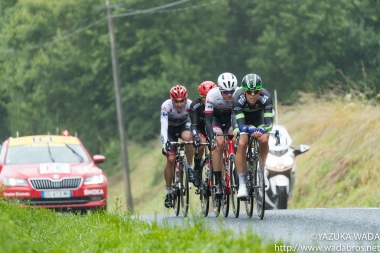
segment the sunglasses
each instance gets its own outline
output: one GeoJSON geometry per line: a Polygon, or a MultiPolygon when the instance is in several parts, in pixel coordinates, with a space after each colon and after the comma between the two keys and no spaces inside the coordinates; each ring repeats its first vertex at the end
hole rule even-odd
{"type": "Polygon", "coordinates": [[[206,95],[201,95],[198,97],[202,98],[206,98],[206,95]]]}
{"type": "Polygon", "coordinates": [[[173,100],[173,103],[183,103],[185,101],[183,100],[173,100]]]}
{"type": "Polygon", "coordinates": [[[234,90],[228,90],[230,91],[226,90],[221,90],[222,93],[226,95],[232,94],[236,91],[234,90]]]}
{"type": "Polygon", "coordinates": [[[257,90],[251,91],[247,90],[249,91],[245,91],[246,94],[251,95],[258,95],[256,94],[260,93],[261,90],[257,90]]]}

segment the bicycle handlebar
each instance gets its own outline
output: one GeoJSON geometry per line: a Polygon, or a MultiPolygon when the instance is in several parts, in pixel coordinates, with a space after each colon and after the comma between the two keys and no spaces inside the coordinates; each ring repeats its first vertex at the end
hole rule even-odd
{"type": "Polygon", "coordinates": [[[187,141],[175,142],[171,142],[168,140],[166,144],[166,146],[173,145],[175,145],[177,147],[187,145],[193,144],[193,141],[187,141]]]}
{"type": "MultiPolygon", "coordinates": [[[[186,145],[190,145],[193,144],[193,141],[188,141],[174,142],[170,142],[169,139],[166,143],[166,148],[170,147],[169,146],[169,145],[173,145],[177,147],[182,147],[186,145]]],[[[198,147],[196,147],[196,151],[195,156],[199,155],[198,154],[198,147]]],[[[202,142],[201,144],[203,144],[202,142]]]]}

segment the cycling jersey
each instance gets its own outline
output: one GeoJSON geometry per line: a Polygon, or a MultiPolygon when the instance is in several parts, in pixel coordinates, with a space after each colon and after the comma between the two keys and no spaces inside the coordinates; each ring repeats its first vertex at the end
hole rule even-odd
{"type": "Polygon", "coordinates": [[[208,133],[212,139],[213,135],[213,120],[214,118],[219,122],[224,125],[230,125],[231,121],[231,116],[232,102],[227,102],[223,97],[219,88],[217,87],[210,90],[207,95],[206,100],[205,113],[206,121],[206,125],[207,135],[208,133]]]}
{"type": "Polygon", "coordinates": [[[267,90],[263,88],[257,100],[253,105],[249,104],[246,98],[244,91],[239,87],[234,93],[232,102],[233,104],[233,110],[234,132],[239,126],[248,125],[252,125],[256,127],[263,127],[266,133],[272,130],[273,122],[273,111],[272,98],[270,94],[267,90]]]}
{"type": "Polygon", "coordinates": [[[171,99],[168,99],[162,104],[161,109],[161,114],[160,118],[161,124],[161,137],[162,147],[165,148],[166,143],[168,139],[168,130],[181,129],[180,135],[183,130],[190,130],[190,121],[189,117],[190,105],[193,102],[189,99],[187,99],[187,103],[181,111],[177,111],[174,106],[171,99]]]}
{"type": "Polygon", "coordinates": [[[206,136],[205,127],[205,115],[204,111],[205,109],[205,105],[202,101],[201,98],[197,98],[191,103],[190,108],[191,130],[193,136],[197,136],[200,134],[199,133],[205,136],[206,136]]]}

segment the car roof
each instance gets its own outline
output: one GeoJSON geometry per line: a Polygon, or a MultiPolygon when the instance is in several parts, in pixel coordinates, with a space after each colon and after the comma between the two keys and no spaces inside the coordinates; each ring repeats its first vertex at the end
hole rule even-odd
{"type": "Polygon", "coordinates": [[[15,146],[30,145],[47,144],[45,143],[54,144],[74,144],[81,145],[81,143],[78,138],[71,136],[50,135],[35,135],[33,136],[26,136],[14,138],[10,138],[9,141],[8,146],[15,146]]]}

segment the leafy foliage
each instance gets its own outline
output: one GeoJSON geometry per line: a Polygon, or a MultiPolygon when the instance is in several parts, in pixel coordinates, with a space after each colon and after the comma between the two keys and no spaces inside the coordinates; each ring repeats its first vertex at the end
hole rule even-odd
{"type": "MultiPolygon", "coordinates": [[[[313,91],[338,88],[344,92],[349,92],[352,88],[364,90],[367,97],[374,97],[380,90],[380,22],[378,16],[380,8],[376,0],[350,0],[322,1],[304,0],[266,1],[198,0],[167,7],[170,1],[124,0],[118,2],[113,12],[125,119],[127,138],[136,141],[155,138],[159,130],[159,107],[168,96],[169,88],[178,83],[187,86],[191,98],[197,97],[197,87],[204,80],[215,81],[221,72],[233,72],[240,79],[246,74],[252,72],[259,74],[268,90],[278,89],[280,101],[294,102],[292,95],[294,91],[313,91]],[[145,11],[157,6],[162,6],[154,12],[145,11]]],[[[0,133],[2,139],[16,135],[17,131],[22,135],[60,131],[64,129],[77,133],[91,153],[99,152],[118,136],[108,29],[104,1],[96,0],[80,1],[40,0],[18,1],[0,0],[0,115],[2,122],[0,133]]]]}

